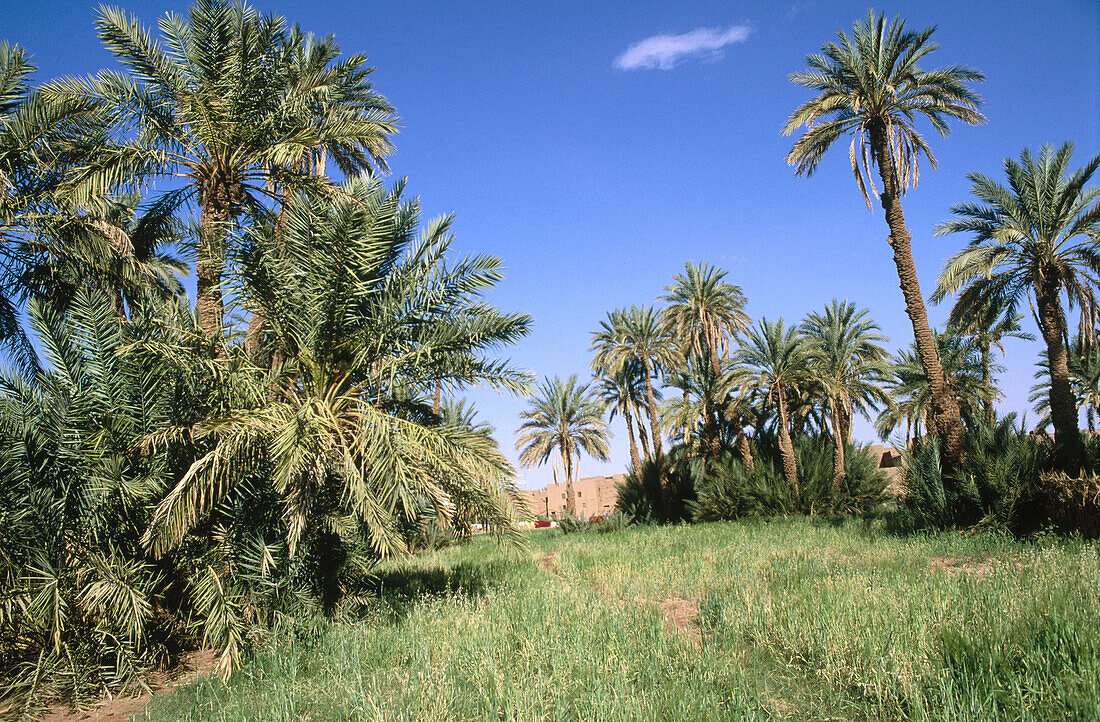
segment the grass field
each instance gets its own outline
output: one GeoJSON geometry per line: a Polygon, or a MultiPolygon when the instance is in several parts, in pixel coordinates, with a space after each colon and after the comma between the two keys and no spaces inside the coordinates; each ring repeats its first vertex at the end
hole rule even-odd
{"type": "Polygon", "coordinates": [[[150,720],[197,720],[573,720],[781,720],[1093,720],[1100,719],[1100,556],[1097,545],[1049,538],[1026,544],[994,534],[893,537],[853,522],[838,526],[801,520],[643,528],[602,535],[534,532],[527,553],[510,556],[486,539],[385,567],[379,577],[379,598],[368,605],[361,621],[329,625],[260,653],[226,686],[209,677],[153,702],[145,711],[150,720]]]}

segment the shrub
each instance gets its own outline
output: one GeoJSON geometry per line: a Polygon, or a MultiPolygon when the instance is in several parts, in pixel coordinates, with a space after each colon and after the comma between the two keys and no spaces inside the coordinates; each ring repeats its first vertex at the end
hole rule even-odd
{"type": "Polygon", "coordinates": [[[867,446],[849,444],[845,453],[845,474],[834,490],[833,467],[834,450],[832,441],[824,436],[812,437],[802,436],[795,438],[795,449],[799,472],[802,498],[798,502],[798,510],[810,513],[821,512],[848,514],[858,514],[868,512],[881,507],[886,500],[885,490],[888,483],[885,473],[878,468],[877,460],[870,454],[867,446]]]}
{"type": "MultiPolygon", "coordinates": [[[[905,458],[904,483],[907,501],[892,519],[899,530],[963,527],[982,522],[1002,526],[1017,534],[1028,534],[1050,527],[1064,533],[1079,533],[1087,537],[1097,535],[1100,516],[1100,488],[1094,471],[1071,475],[1055,468],[1055,447],[1045,438],[1027,434],[1011,414],[989,426],[976,421],[970,425],[966,438],[967,466],[952,476],[945,476],[940,466],[938,442],[933,438],[921,440],[905,458]]],[[[1095,443],[1090,440],[1086,463],[1095,457],[1095,443]]]]}
{"type": "Polygon", "coordinates": [[[1094,473],[1087,473],[1075,478],[1063,472],[1047,472],[1039,474],[1036,482],[1019,489],[1011,504],[1014,513],[1010,521],[1012,530],[1018,533],[1032,533],[1044,528],[1051,528],[1062,533],[1077,533],[1086,539],[1100,539],[1100,476],[1094,473]]]}
{"type": "Polygon", "coordinates": [[[705,473],[698,486],[696,499],[689,504],[693,521],[709,521],[732,520],[747,517],[769,516],[787,513],[791,508],[789,488],[778,467],[766,458],[758,458],[752,469],[747,469],[743,461],[726,452],[717,459],[707,464],[705,473]]]}
{"type": "Polygon", "coordinates": [[[589,531],[593,526],[592,522],[584,518],[577,518],[567,515],[558,520],[558,529],[564,534],[576,533],[589,531]]]}
{"type": "Polygon", "coordinates": [[[617,496],[616,509],[639,523],[676,523],[690,519],[689,505],[696,495],[693,468],[697,462],[684,447],[675,447],[666,456],[666,465],[668,469],[670,493],[668,500],[664,499],[657,475],[656,463],[649,461],[644,462],[640,476],[636,470],[631,470],[624,481],[617,486],[617,496]]]}

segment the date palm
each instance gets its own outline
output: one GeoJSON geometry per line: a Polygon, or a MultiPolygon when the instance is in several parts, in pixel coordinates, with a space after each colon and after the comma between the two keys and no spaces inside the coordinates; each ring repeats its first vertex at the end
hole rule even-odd
{"type": "Polygon", "coordinates": [[[597,373],[612,372],[636,364],[640,366],[645,384],[653,457],[665,500],[668,501],[669,481],[661,441],[662,425],[656,399],[655,378],[665,370],[677,367],[682,357],[674,341],[661,324],[657,313],[652,307],[644,306],[612,311],[593,335],[592,349],[595,353],[592,366],[597,373]]]}
{"type": "Polygon", "coordinates": [[[529,408],[520,413],[522,421],[515,446],[520,453],[520,462],[527,466],[544,464],[556,448],[559,452],[566,485],[566,511],[571,518],[576,516],[574,479],[582,450],[600,461],[608,458],[608,427],[603,418],[604,405],[592,392],[587,384],[579,384],[576,374],[563,381],[560,377],[546,378],[529,401],[529,408]]]}
{"type": "MultiPolygon", "coordinates": [[[[324,186],[299,167],[320,148],[339,148],[349,151],[335,157],[348,160],[348,170],[390,152],[389,138],[396,130],[392,114],[382,98],[361,113],[339,116],[332,122],[314,123],[307,109],[330,92],[323,73],[294,78],[283,18],[260,15],[250,7],[219,0],[203,0],[194,5],[186,18],[171,13],[160,19],[161,41],[152,38],[148,30],[117,8],[101,7],[96,24],[102,41],[127,69],[126,73],[103,71],[87,79],[57,81],[47,90],[53,99],[87,98],[96,101],[117,137],[130,138],[108,161],[91,166],[75,186],[77,195],[92,195],[125,180],[135,182],[142,173],[164,174],[181,178],[185,186],[165,193],[158,202],[174,208],[194,199],[200,210],[196,244],[197,307],[204,331],[220,356],[224,308],[222,290],[229,230],[243,212],[255,210],[277,185],[324,186]]],[[[369,85],[360,77],[359,89],[369,93],[369,85]]]]}
{"type": "MultiPolygon", "coordinates": [[[[634,422],[636,411],[644,396],[641,374],[637,367],[624,367],[613,373],[597,376],[596,380],[600,397],[610,410],[610,420],[618,413],[623,416],[627,428],[632,467],[639,474],[642,466],[634,429],[634,422]]],[[[644,428],[640,432],[644,435],[644,428]]]]}
{"type": "MultiPolygon", "coordinates": [[[[726,357],[732,339],[748,328],[749,320],[744,310],[747,301],[741,288],[725,281],[726,272],[707,263],[699,264],[687,262],[683,273],[675,276],[662,299],[669,304],[662,314],[662,320],[668,332],[678,340],[686,357],[691,353],[709,362],[712,377],[717,380],[722,376],[721,358],[726,357]]],[[[713,395],[705,393],[703,415],[709,421],[716,411],[712,407],[713,395]]],[[[712,443],[708,448],[708,453],[717,454],[717,448],[712,443]]]]}
{"type": "MultiPolygon", "coordinates": [[[[1092,339],[1087,341],[1083,335],[1078,334],[1067,348],[1068,364],[1070,386],[1078,408],[1083,407],[1086,413],[1087,427],[1091,433],[1096,430],[1096,413],[1100,406],[1100,349],[1092,339]]],[[[1035,376],[1038,383],[1032,387],[1028,400],[1035,404],[1034,409],[1040,416],[1038,428],[1042,429],[1049,425],[1051,419],[1050,402],[1050,367],[1046,351],[1041,351],[1035,376]]]]}
{"type": "Polygon", "coordinates": [[[890,377],[889,354],[882,345],[887,339],[880,333],[878,325],[869,318],[867,310],[858,310],[852,302],[839,302],[834,299],[821,313],[811,312],[799,327],[806,337],[810,372],[823,388],[829,409],[834,447],[834,492],[844,474],[844,451],[851,442],[852,422],[856,412],[866,418],[871,409],[888,402],[883,386],[890,377]]]}
{"type": "MultiPolygon", "coordinates": [[[[20,47],[0,42],[0,347],[9,351],[13,360],[31,365],[24,370],[31,371],[38,361],[19,319],[19,308],[30,299],[41,298],[71,303],[79,286],[101,279],[108,265],[127,265],[132,259],[130,239],[88,207],[76,206],[66,183],[94,157],[103,158],[111,149],[99,131],[91,103],[77,99],[54,101],[31,89],[31,76],[35,69],[27,53],[20,47]]],[[[95,211],[104,211],[101,197],[95,211]]]]}
{"type": "MultiPolygon", "coordinates": [[[[875,421],[876,431],[883,440],[888,439],[900,423],[905,423],[906,447],[910,439],[921,436],[923,429],[931,427],[932,397],[929,383],[924,373],[914,344],[908,349],[898,352],[892,364],[892,379],[888,386],[890,402],[875,421]]],[[[968,420],[978,419],[989,391],[983,382],[982,364],[976,344],[957,334],[953,327],[935,336],[939,356],[943,361],[948,380],[958,397],[962,414],[968,420]]],[[[994,366],[994,370],[1004,370],[994,366]]]]}
{"type": "Polygon", "coordinates": [[[936,159],[914,122],[924,116],[941,136],[947,136],[951,119],[974,125],[982,122],[981,99],[968,88],[966,83],[984,80],[980,73],[960,65],[925,71],[917,65],[939,46],[930,41],[934,26],[918,32],[906,31],[900,17],[890,21],[869,11],[867,18],[854,24],[851,36],[839,31],[837,41],[824,45],[820,53],[806,57],[809,70],[791,74],[790,80],[818,93],[792,113],[782,131],[786,135],[805,125],[807,129],[786,157],[798,175],[812,175],[826,151],[842,136],[851,136],[849,156],[856,183],[869,208],[873,210],[871,196],[875,194],[885,212],[891,246],[908,315],[914,330],[920,361],[931,387],[933,427],[943,444],[946,459],[955,467],[964,463],[963,428],[959,407],[949,387],[936,349],[911,250],[911,235],[906,226],[900,198],[918,180],[920,155],[935,169],[936,159]],[[876,166],[883,190],[879,193],[871,174],[871,167],[876,166]]]}
{"type": "MultiPolygon", "coordinates": [[[[441,524],[451,521],[459,507],[500,534],[518,540],[513,524],[518,510],[511,469],[492,439],[467,425],[443,424],[403,398],[405,390],[424,386],[428,374],[416,372],[417,351],[438,338],[455,339],[452,327],[432,321],[436,304],[447,297],[439,288],[420,288],[442,278],[450,288],[478,289],[493,285],[498,261],[476,256],[447,274],[437,261],[451,240],[445,225],[429,226],[419,240],[413,231],[419,220],[417,207],[403,205],[397,192],[383,192],[378,183],[359,178],[344,184],[334,207],[324,198],[297,198],[289,211],[285,254],[269,259],[274,332],[288,359],[278,371],[278,393],[269,394],[270,374],[255,373],[238,382],[249,401],[185,428],[167,428],[147,437],[143,447],[157,452],[185,436],[208,445],[157,507],[144,541],[156,555],[170,550],[232,491],[241,487],[259,467],[270,470],[261,479],[283,506],[282,527],[291,556],[304,544],[350,544],[352,538],[365,540],[382,556],[406,551],[395,517],[428,508],[441,524]]],[[[469,314],[479,309],[491,316],[494,309],[483,303],[470,305],[469,314]]],[[[506,370],[498,382],[522,382],[506,370]]]]}
{"type": "Polygon", "coordinates": [[[788,400],[793,391],[808,383],[808,350],[796,327],[785,328],[782,318],[774,322],[763,319],[747,332],[741,346],[734,356],[734,361],[738,369],[737,378],[747,386],[757,389],[770,405],[774,405],[777,413],[777,433],[784,477],[790,487],[793,500],[800,497],[796,458],[790,433],[788,400]]]}
{"type": "MultiPolygon", "coordinates": [[[[318,140],[304,156],[288,162],[286,170],[321,178],[326,174],[328,157],[332,157],[340,171],[348,178],[363,172],[370,175],[389,170],[384,157],[392,151],[390,135],[396,131],[394,110],[387,100],[372,88],[369,78],[372,68],[365,67],[366,57],[359,54],[341,59],[340,48],[331,35],[318,38],[294,25],[289,31],[280,60],[286,101],[281,121],[292,133],[304,128],[318,140]],[[332,130],[342,128],[355,128],[354,132],[332,130]]],[[[255,353],[264,332],[267,309],[253,304],[246,345],[250,355],[255,353]]],[[[277,237],[284,232],[286,221],[285,209],[291,200],[298,182],[284,182],[281,188],[270,188],[281,197],[274,231],[277,237]]],[[[268,180],[274,187],[274,177],[268,180]]]]}
{"type": "Polygon", "coordinates": [[[982,366],[982,379],[987,392],[984,409],[984,418],[986,425],[992,428],[995,420],[993,401],[1000,397],[994,386],[992,371],[992,350],[997,348],[1003,356],[1005,352],[1002,341],[1009,338],[1031,341],[1035,340],[1033,335],[1023,330],[1020,325],[1023,315],[1017,312],[1005,313],[1004,307],[986,306],[976,309],[964,310],[963,306],[955,305],[949,318],[949,322],[959,334],[969,337],[978,348],[982,366]]]}
{"type": "Polygon", "coordinates": [[[1086,185],[1100,166],[1100,154],[1072,174],[1069,169],[1073,145],[1067,142],[1057,149],[1045,145],[1037,157],[1025,148],[1018,161],[1006,158],[1004,167],[1008,188],[990,177],[976,172],[968,174],[976,201],[957,205],[952,210],[956,218],[937,227],[937,234],[966,233],[972,235],[967,247],[949,259],[941,275],[935,299],[962,290],[956,303],[961,317],[987,305],[1001,306],[1011,314],[1024,297],[1035,300],[1034,314],[1045,343],[1050,374],[1049,402],[1056,443],[1061,446],[1064,463],[1073,467],[1084,459],[1076,404],[1070,385],[1066,346],[1069,333],[1062,297],[1070,307],[1079,306],[1082,312],[1082,333],[1092,332],[1097,312],[1096,288],[1100,285],[1100,187],[1086,185]]]}

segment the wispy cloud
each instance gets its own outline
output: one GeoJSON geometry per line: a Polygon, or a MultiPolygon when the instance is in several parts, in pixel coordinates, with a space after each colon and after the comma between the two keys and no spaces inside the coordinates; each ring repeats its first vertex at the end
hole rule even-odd
{"type": "Polygon", "coordinates": [[[725,28],[699,28],[686,33],[676,35],[664,34],[655,35],[633,44],[615,60],[614,66],[622,70],[651,69],[669,70],[687,58],[700,57],[715,59],[721,57],[723,48],[729,45],[745,41],[751,32],[750,25],[744,24],[725,28]]]}

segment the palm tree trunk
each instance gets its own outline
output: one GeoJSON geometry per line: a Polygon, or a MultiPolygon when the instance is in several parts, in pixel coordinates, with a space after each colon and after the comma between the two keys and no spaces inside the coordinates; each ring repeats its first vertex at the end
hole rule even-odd
{"type": "Polygon", "coordinates": [[[566,504],[566,512],[570,518],[576,518],[576,508],[574,488],[572,474],[571,454],[567,453],[564,445],[561,449],[561,454],[563,466],[563,471],[566,478],[565,484],[566,504]]]}
{"type": "Polygon", "coordinates": [[[734,429],[737,448],[740,456],[747,470],[751,471],[754,467],[754,461],[749,440],[744,430],[743,423],[740,414],[734,414],[729,420],[734,429]]]}
{"type": "Polygon", "coordinates": [[[641,443],[645,461],[651,461],[652,457],[642,413],[639,407],[635,404],[634,411],[638,426],[638,437],[641,443]]]}
{"type": "Polygon", "coordinates": [[[982,385],[986,392],[986,399],[984,399],[984,415],[986,426],[992,429],[994,422],[993,395],[993,390],[991,372],[990,348],[988,343],[982,342],[979,347],[982,371],[982,385]]]}
{"type": "Polygon", "coordinates": [[[1069,383],[1068,357],[1064,342],[1066,326],[1060,299],[1060,284],[1055,280],[1040,279],[1035,287],[1040,329],[1047,347],[1050,376],[1050,386],[1049,399],[1055,442],[1059,447],[1061,460],[1066,471],[1076,470],[1083,459],[1084,451],[1079,429],[1076,401],[1069,383]]]}
{"type": "Polygon", "coordinates": [[[834,448],[833,469],[833,478],[831,490],[834,501],[842,479],[845,474],[845,449],[846,443],[843,419],[843,412],[840,407],[843,402],[839,398],[834,398],[831,403],[831,411],[834,448]]]}
{"type": "Polygon", "coordinates": [[[788,427],[788,419],[785,395],[780,385],[776,390],[779,419],[779,445],[784,477],[790,486],[793,503],[797,504],[800,496],[799,485],[797,474],[797,463],[788,427]]]}
{"type": "MultiPolygon", "coordinates": [[[[683,443],[686,447],[690,442],[690,423],[685,421],[683,429],[683,443]]],[[[690,402],[689,390],[686,387],[683,391],[683,403],[684,401],[685,411],[690,402]]]]}
{"type": "Polygon", "coordinates": [[[643,360],[643,369],[646,386],[647,399],[649,415],[650,430],[653,447],[653,457],[666,508],[670,499],[670,491],[665,466],[660,436],[660,424],[653,386],[650,366],[648,360],[643,360]]]}
{"type": "MultiPolygon", "coordinates": [[[[748,438],[744,431],[743,423],[740,414],[736,413],[728,420],[734,428],[736,445],[740,456],[747,470],[752,471],[754,463],[751,448],[748,438]]],[[[709,349],[712,372],[717,380],[721,375],[721,366],[716,343],[712,343],[709,349]]],[[[716,411],[716,421],[720,424],[725,415],[723,409],[719,408],[716,411]]],[[[717,447],[717,433],[714,440],[717,447]]],[[[717,457],[717,448],[715,455],[717,457]]]]}
{"type": "Polygon", "coordinates": [[[930,388],[934,430],[941,440],[945,465],[949,468],[963,467],[966,461],[960,408],[947,381],[935,345],[911,250],[911,236],[907,229],[900,199],[900,190],[886,128],[881,124],[873,124],[870,129],[870,139],[884,189],[880,198],[890,232],[888,242],[893,250],[895,263],[909,318],[913,327],[918,354],[930,388]]]}
{"type": "Polygon", "coordinates": [[[442,379],[437,377],[433,395],[433,403],[432,407],[433,413],[436,417],[440,416],[441,408],[441,395],[442,379]]]}
{"type": "Polygon", "coordinates": [[[211,200],[205,200],[200,215],[199,244],[196,265],[197,297],[197,309],[200,325],[207,339],[214,341],[215,358],[225,358],[222,339],[224,308],[221,290],[221,279],[225,261],[223,247],[230,213],[226,209],[217,207],[211,200]]]}
{"type": "Polygon", "coordinates": [[[631,460],[635,474],[640,475],[642,468],[641,460],[638,453],[638,449],[634,433],[632,416],[628,407],[623,409],[623,414],[628,431],[628,436],[630,447],[631,460]]]}

